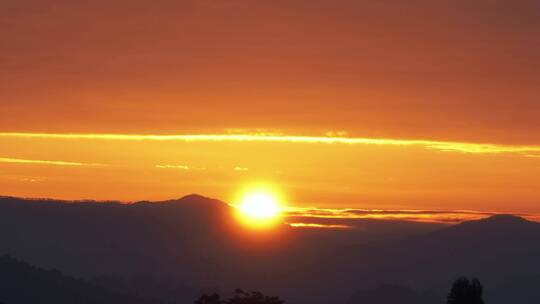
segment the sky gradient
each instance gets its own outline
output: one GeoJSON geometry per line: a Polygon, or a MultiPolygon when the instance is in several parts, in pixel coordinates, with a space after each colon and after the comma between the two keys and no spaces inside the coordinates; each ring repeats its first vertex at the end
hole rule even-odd
{"type": "Polygon", "coordinates": [[[67,1],[7,0],[0,5],[0,194],[33,197],[135,200],[179,197],[192,192],[229,200],[242,185],[259,180],[279,185],[292,206],[422,209],[540,212],[540,2],[531,0],[515,1],[488,0],[466,1],[206,1],[67,1]]]}

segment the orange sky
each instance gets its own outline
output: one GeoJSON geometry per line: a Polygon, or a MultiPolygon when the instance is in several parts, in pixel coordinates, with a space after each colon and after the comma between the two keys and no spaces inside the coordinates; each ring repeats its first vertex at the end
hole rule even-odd
{"type": "Polygon", "coordinates": [[[20,0],[0,4],[0,151],[0,195],[133,200],[171,198],[194,192],[227,199],[243,184],[257,179],[279,184],[294,205],[329,207],[472,209],[493,211],[540,212],[540,74],[540,2],[531,0],[517,1],[482,0],[474,1],[142,1],[92,1],[88,2],[20,0]],[[282,136],[335,136],[369,140],[365,142],[317,142],[274,139],[239,141],[225,137],[218,141],[208,138],[196,141],[152,139],[32,137],[11,133],[174,134],[180,135],[273,133],[282,136]],[[402,142],[373,143],[370,139],[395,139],[402,142]],[[457,149],[455,142],[470,144],[457,149]],[[495,146],[474,146],[487,143],[495,146]]]}

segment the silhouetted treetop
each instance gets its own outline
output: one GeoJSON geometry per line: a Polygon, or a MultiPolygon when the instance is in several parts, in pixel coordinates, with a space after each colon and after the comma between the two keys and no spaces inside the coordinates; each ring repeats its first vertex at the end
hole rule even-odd
{"type": "Polygon", "coordinates": [[[203,294],[199,299],[194,302],[194,304],[218,304],[222,303],[220,295],[219,295],[215,293],[210,295],[203,294]]]}
{"type": "Polygon", "coordinates": [[[482,298],[483,294],[483,288],[480,282],[477,278],[473,278],[470,282],[466,277],[461,277],[454,282],[450,292],[447,297],[447,304],[485,304],[482,298]]]}
{"type": "Polygon", "coordinates": [[[209,295],[203,294],[199,299],[194,302],[194,304],[283,304],[286,302],[276,297],[271,297],[263,295],[261,292],[255,291],[250,292],[246,292],[240,289],[236,289],[234,297],[225,300],[221,300],[221,297],[216,293],[209,295]]]}

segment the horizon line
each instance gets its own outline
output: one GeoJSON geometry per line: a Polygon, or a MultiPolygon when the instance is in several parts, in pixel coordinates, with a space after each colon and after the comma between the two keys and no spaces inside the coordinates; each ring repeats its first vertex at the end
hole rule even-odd
{"type": "MultiPolygon", "coordinates": [[[[441,224],[458,224],[464,222],[484,219],[499,215],[508,215],[518,217],[530,221],[540,223],[540,213],[528,212],[516,212],[488,211],[457,209],[453,210],[427,209],[397,209],[341,208],[329,208],[307,207],[284,206],[281,212],[281,216],[287,224],[298,224],[298,227],[310,228],[318,228],[315,226],[329,226],[320,228],[339,228],[336,226],[349,226],[351,225],[340,223],[314,223],[309,221],[314,220],[367,220],[400,221],[441,224]],[[294,222],[287,222],[286,219],[295,219],[299,220],[294,222]]],[[[195,195],[199,196],[206,199],[219,201],[232,208],[236,208],[235,205],[222,200],[209,197],[193,193],[178,198],[159,200],[141,200],[131,201],[92,199],[76,199],[33,197],[24,197],[0,194],[0,200],[5,199],[11,199],[27,201],[39,201],[56,202],[64,204],[86,203],[105,204],[112,203],[127,206],[142,202],[157,203],[155,204],[164,203],[173,200],[180,200],[195,195]]]]}

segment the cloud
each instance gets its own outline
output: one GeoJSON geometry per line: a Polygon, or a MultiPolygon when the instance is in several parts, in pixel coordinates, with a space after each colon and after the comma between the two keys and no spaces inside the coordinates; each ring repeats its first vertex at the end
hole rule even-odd
{"type": "Polygon", "coordinates": [[[232,169],[235,171],[248,171],[249,169],[250,168],[237,166],[232,169]]]}
{"type": "Polygon", "coordinates": [[[319,144],[375,145],[386,146],[422,147],[426,149],[435,150],[446,152],[451,152],[475,154],[517,154],[525,156],[535,155],[535,153],[540,153],[540,145],[513,145],[486,143],[422,140],[370,138],[338,136],[308,136],[280,135],[263,133],[245,134],[197,134],[163,135],[119,134],[83,134],[61,133],[0,133],[0,137],[7,138],[29,138],[52,139],[111,140],[136,141],[175,141],[192,142],[199,141],[222,142],[277,142],[319,144]]]}
{"type": "Polygon", "coordinates": [[[356,229],[356,227],[354,226],[349,225],[331,224],[326,224],[306,223],[288,223],[289,226],[296,228],[310,228],[331,229],[356,229]]]}
{"type": "Polygon", "coordinates": [[[8,158],[0,157],[0,163],[23,164],[39,164],[46,165],[69,166],[105,166],[104,164],[94,163],[71,162],[64,161],[42,160],[21,159],[17,158],[8,158]]]}
{"type": "Polygon", "coordinates": [[[164,169],[177,169],[186,170],[190,170],[190,167],[185,165],[170,165],[168,164],[160,165],[159,164],[154,166],[157,168],[164,169]]]}
{"type": "Polygon", "coordinates": [[[27,177],[29,178],[24,178],[20,179],[20,181],[32,183],[34,183],[42,181],[42,180],[37,178],[33,178],[27,177]]]}
{"type": "MultiPolygon", "coordinates": [[[[352,226],[355,221],[368,219],[409,221],[429,223],[440,223],[453,224],[471,220],[475,220],[499,214],[498,212],[489,212],[469,210],[388,210],[366,209],[354,209],[346,208],[342,209],[318,208],[311,208],[289,207],[284,210],[284,215],[290,223],[294,224],[298,223],[324,225],[345,225],[352,226]]],[[[540,215],[534,214],[513,214],[535,221],[539,221],[540,215]]],[[[317,227],[313,225],[308,226],[304,227],[317,227]]]]}
{"type": "Polygon", "coordinates": [[[165,169],[175,169],[189,171],[202,171],[207,169],[204,167],[196,167],[180,164],[158,164],[154,166],[156,167],[154,168],[165,169]]]}

